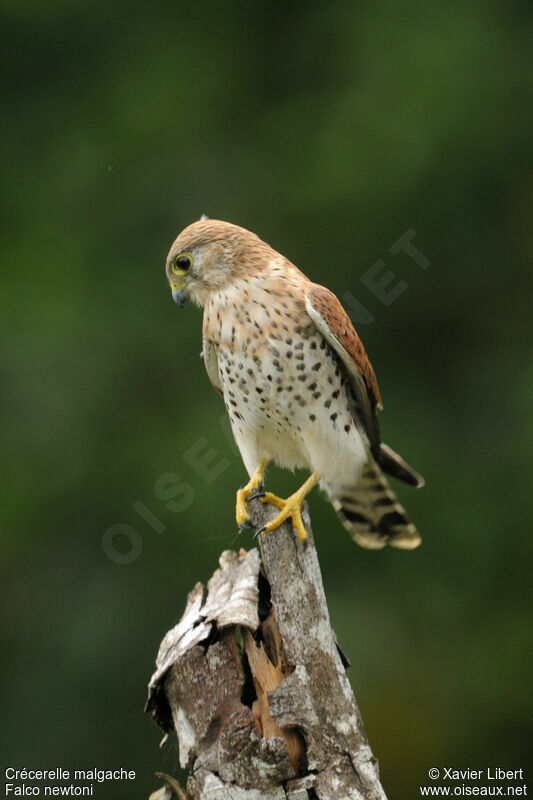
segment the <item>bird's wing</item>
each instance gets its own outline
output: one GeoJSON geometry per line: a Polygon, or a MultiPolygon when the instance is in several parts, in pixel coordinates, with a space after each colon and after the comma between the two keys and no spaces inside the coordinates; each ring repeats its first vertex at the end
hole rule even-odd
{"type": "Polygon", "coordinates": [[[345,367],[349,376],[357,412],[363,424],[370,441],[374,454],[378,456],[380,445],[380,437],[376,411],[382,408],[381,396],[373,369],[362,343],[357,334],[350,319],[335,295],[327,289],[317,284],[311,284],[306,293],[306,311],[329,345],[334,349],[345,367]]]}
{"type": "Polygon", "coordinates": [[[215,346],[204,334],[203,341],[203,348],[202,353],[206,370],[210,380],[215,389],[222,395],[223,393],[219,375],[217,351],[215,346]]]}

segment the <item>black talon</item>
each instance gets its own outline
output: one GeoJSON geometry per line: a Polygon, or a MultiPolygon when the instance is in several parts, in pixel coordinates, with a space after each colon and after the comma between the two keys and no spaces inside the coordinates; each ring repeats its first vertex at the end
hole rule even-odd
{"type": "Polygon", "coordinates": [[[254,530],[254,526],[249,518],[247,518],[243,523],[239,523],[238,526],[240,530],[254,530]]]}
{"type": "Polygon", "coordinates": [[[251,500],[265,496],[265,494],[263,490],[264,489],[264,485],[262,480],[260,480],[257,485],[253,492],[249,495],[248,500],[251,500]]]}
{"type": "Polygon", "coordinates": [[[255,540],[265,531],[266,527],[267,526],[263,526],[263,527],[256,531],[253,537],[254,541],[255,540]]]}

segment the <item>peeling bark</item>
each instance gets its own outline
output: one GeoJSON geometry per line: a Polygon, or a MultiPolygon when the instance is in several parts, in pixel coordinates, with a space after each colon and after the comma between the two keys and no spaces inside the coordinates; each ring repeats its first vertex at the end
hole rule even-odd
{"type": "MultiPolygon", "coordinates": [[[[185,793],[168,777],[160,797],[198,800],[386,800],[379,778],[377,763],[372,754],[329,619],[317,555],[312,536],[308,511],[303,511],[308,540],[300,542],[288,522],[259,540],[262,568],[257,550],[222,553],[219,568],[208,582],[206,599],[201,583],[190,592],[182,620],[163,638],[149,688],[147,710],[164,731],[175,730],[179,740],[180,764],[191,772],[185,793]]],[[[255,500],[249,504],[249,514],[257,530],[278,513],[274,507],[255,500]]]]}

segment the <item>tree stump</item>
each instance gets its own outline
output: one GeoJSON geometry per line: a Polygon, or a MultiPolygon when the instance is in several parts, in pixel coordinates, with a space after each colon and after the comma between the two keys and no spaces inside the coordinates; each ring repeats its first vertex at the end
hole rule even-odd
{"type": "MultiPolygon", "coordinates": [[[[151,796],[160,800],[307,800],[386,800],[378,775],[378,765],[370,750],[359,711],[345,671],[346,662],[336,643],[330,621],[308,513],[304,507],[304,522],[309,538],[300,543],[289,521],[267,535],[258,537],[262,563],[257,549],[222,552],[219,568],[209,580],[205,600],[203,586],[199,582],[190,593],[182,620],[165,635],[160,647],[146,708],[166,733],[174,729],[178,737],[181,766],[192,771],[184,791],[174,779],[162,776],[167,783],[151,796]]],[[[249,514],[256,529],[277,515],[278,509],[257,499],[249,503],[249,514]]]]}

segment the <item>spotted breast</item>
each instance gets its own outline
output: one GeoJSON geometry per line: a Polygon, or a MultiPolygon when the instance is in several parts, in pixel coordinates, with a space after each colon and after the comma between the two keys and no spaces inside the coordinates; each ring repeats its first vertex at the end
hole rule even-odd
{"type": "Polygon", "coordinates": [[[301,273],[287,264],[271,264],[268,274],[241,278],[207,302],[204,312],[204,351],[214,347],[218,363],[219,383],[230,418],[233,432],[248,472],[252,473],[261,456],[287,467],[304,467],[320,474],[323,487],[327,490],[332,486],[353,486],[361,474],[366,458],[366,443],[351,414],[348,381],[338,357],[307,314],[301,273]]]}

